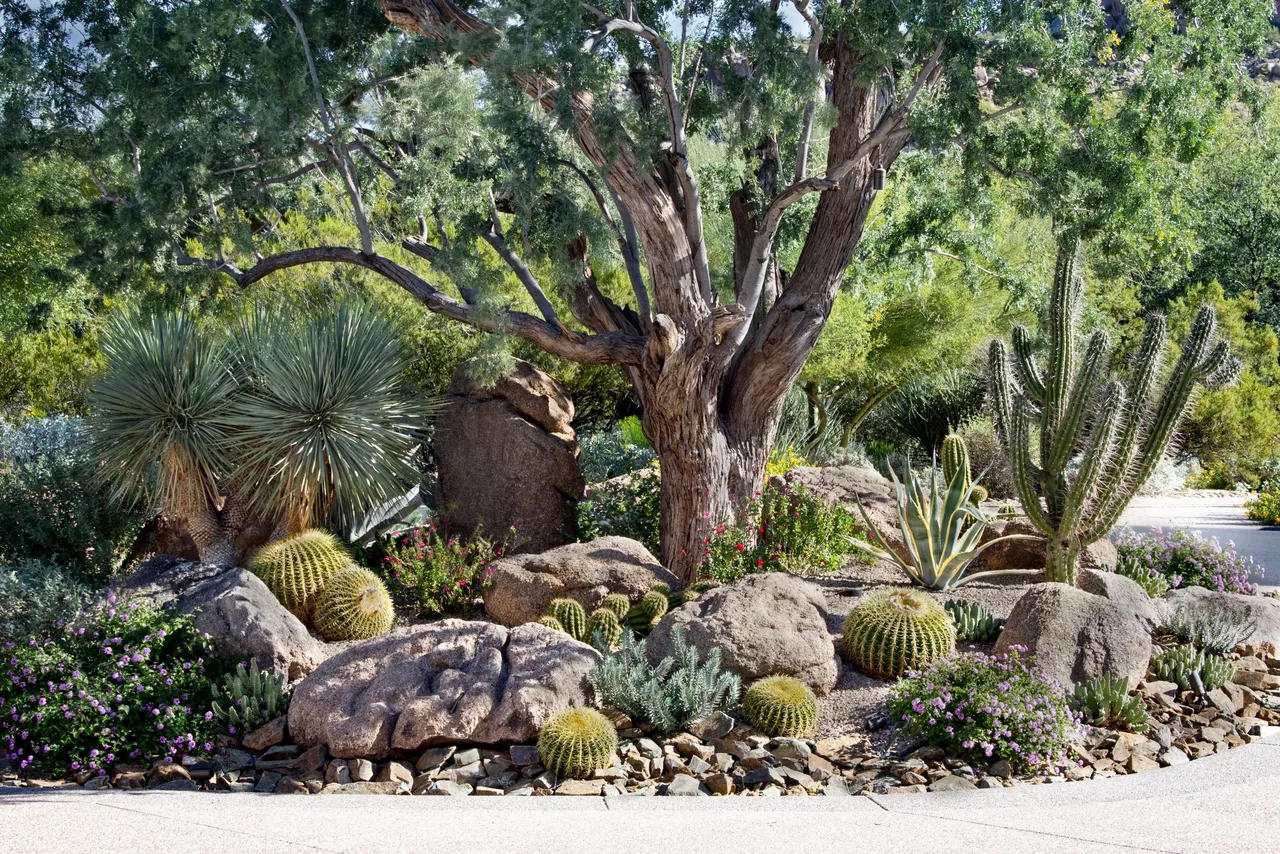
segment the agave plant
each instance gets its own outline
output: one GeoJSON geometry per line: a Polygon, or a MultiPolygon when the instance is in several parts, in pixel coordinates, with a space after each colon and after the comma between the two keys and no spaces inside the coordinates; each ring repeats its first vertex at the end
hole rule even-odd
{"type": "Polygon", "coordinates": [[[238,369],[247,391],[238,398],[228,421],[236,428],[236,480],[254,511],[277,522],[287,534],[327,524],[349,531],[366,515],[400,494],[419,477],[413,463],[421,423],[432,407],[407,391],[401,380],[408,358],[394,323],[360,303],[348,302],[283,323],[261,312],[242,323],[236,346],[238,369]]]}
{"type": "Polygon", "coordinates": [[[223,343],[183,312],[161,316],[119,316],[111,323],[101,345],[109,368],[91,389],[90,402],[94,415],[89,424],[93,451],[102,463],[101,473],[114,488],[114,497],[127,503],[145,502],[161,510],[168,517],[185,521],[204,560],[225,563],[229,541],[216,516],[223,499],[219,481],[231,468],[232,427],[227,418],[240,390],[223,357],[223,343]]]}
{"type": "Polygon", "coordinates": [[[905,557],[891,546],[859,501],[859,508],[869,531],[882,548],[848,537],[849,543],[879,559],[897,564],[917,584],[934,590],[950,590],[975,580],[1003,575],[1032,574],[1039,570],[1001,570],[964,574],[970,563],[985,550],[997,544],[1017,540],[1040,539],[1031,535],[1006,535],[979,545],[979,540],[989,520],[971,501],[973,483],[966,484],[963,470],[957,470],[945,487],[937,469],[931,469],[927,489],[921,479],[912,470],[908,461],[905,467],[905,484],[890,470],[895,490],[899,526],[906,553],[905,557]]]}

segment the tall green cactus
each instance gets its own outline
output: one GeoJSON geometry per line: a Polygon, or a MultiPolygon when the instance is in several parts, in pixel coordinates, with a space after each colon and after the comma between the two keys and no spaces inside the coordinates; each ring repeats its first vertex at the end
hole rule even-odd
{"type": "Polygon", "coordinates": [[[967,447],[964,438],[953,433],[946,436],[942,445],[941,463],[944,481],[948,484],[954,483],[956,474],[962,472],[960,483],[961,489],[968,490],[971,484],[971,471],[967,447]]]}
{"type": "Polygon", "coordinates": [[[1077,349],[1077,324],[1083,298],[1079,240],[1066,240],[1060,245],[1045,325],[1047,334],[1047,364],[1043,373],[1036,365],[1030,332],[1021,326],[1014,328],[1012,357],[1001,340],[994,341],[989,352],[990,387],[998,435],[1010,459],[1016,488],[1026,516],[1047,538],[1047,580],[1075,584],[1079,551],[1107,534],[1131,499],[1150,475],[1166,450],[1196,384],[1219,385],[1235,381],[1241,366],[1225,342],[1216,342],[1216,315],[1211,305],[1202,306],[1162,389],[1156,385],[1167,343],[1167,322],[1160,314],[1149,318],[1126,385],[1110,377],[1110,346],[1106,334],[1098,330],[1089,339],[1081,359],[1077,349]],[[1039,454],[1032,454],[1032,423],[1039,427],[1039,454]],[[1080,454],[1079,470],[1069,474],[1069,463],[1080,454]]]}

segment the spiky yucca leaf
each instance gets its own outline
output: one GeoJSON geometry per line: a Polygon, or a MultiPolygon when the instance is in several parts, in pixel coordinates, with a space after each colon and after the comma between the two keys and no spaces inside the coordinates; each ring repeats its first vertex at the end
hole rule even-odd
{"type": "Polygon", "coordinates": [[[280,520],[288,531],[328,523],[347,531],[375,507],[400,494],[418,475],[410,460],[418,442],[418,430],[432,406],[409,393],[401,381],[407,357],[394,323],[360,303],[350,302],[285,323],[259,316],[242,324],[239,347],[240,363],[249,391],[239,400],[230,420],[238,430],[238,479],[244,483],[247,498],[259,512],[280,520]]]}

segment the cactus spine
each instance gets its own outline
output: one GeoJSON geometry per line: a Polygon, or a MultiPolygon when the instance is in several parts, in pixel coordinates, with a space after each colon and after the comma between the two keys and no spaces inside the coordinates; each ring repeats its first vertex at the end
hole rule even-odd
{"type": "Polygon", "coordinates": [[[538,740],[539,756],[545,768],[560,777],[579,778],[590,778],[595,771],[608,767],[613,760],[617,745],[617,733],[611,722],[597,710],[584,708],[570,708],[552,717],[541,729],[538,740]]]}
{"type": "Polygon", "coordinates": [[[782,675],[775,675],[762,678],[751,685],[744,694],[742,705],[744,718],[755,728],[772,737],[804,737],[812,734],[816,724],[818,709],[816,697],[808,685],[793,677],[782,675]]]}
{"type": "Polygon", "coordinates": [[[602,607],[594,612],[587,620],[583,640],[593,646],[598,645],[603,649],[610,650],[617,647],[621,639],[623,628],[615,613],[608,609],[602,607]]]}
{"type": "Polygon", "coordinates": [[[387,632],[394,620],[394,607],[390,596],[382,580],[369,570],[352,566],[335,574],[318,597],[314,609],[314,628],[328,641],[360,640],[374,637],[387,632]]]}
{"type": "Polygon", "coordinates": [[[574,638],[580,640],[586,639],[586,614],[582,605],[576,600],[565,598],[551,600],[548,611],[548,615],[556,620],[561,626],[564,631],[574,638]]]}
{"type": "Polygon", "coordinates": [[[248,569],[260,578],[283,606],[304,622],[308,622],[317,597],[335,573],[353,565],[352,558],[333,536],[321,530],[310,530],[269,544],[258,550],[248,561],[248,569]]]}
{"type": "Polygon", "coordinates": [[[661,619],[667,613],[669,606],[667,584],[658,584],[645,595],[639,604],[629,610],[623,622],[635,631],[646,634],[654,628],[661,619]]]}
{"type": "Polygon", "coordinates": [[[878,679],[894,679],[943,657],[955,648],[956,630],[952,620],[943,607],[925,594],[905,589],[885,589],[868,594],[847,616],[843,632],[843,645],[846,658],[864,673],[878,679]]]}
{"type": "Polygon", "coordinates": [[[1156,385],[1167,343],[1167,323],[1162,315],[1149,316],[1127,386],[1110,379],[1110,346],[1106,335],[1099,331],[1091,335],[1081,359],[1077,351],[1077,323],[1083,299],[1079,240],[1067,240],[1060,244],[1045,325],[1048,345],[1046,370],[1040,371],[1033,354],[1031,334],[1022,326],[1014,328],[1012,356],[1002,341],[992,342],[989,359],[990,387],[998,436],[1011,461],[1015,485],[1025,513],[1047,539],[1047,580],[1075,584],[1079,551],[1106,534],[1163,455],[1198,383],[1212,386],[1233,382],[1242,367],[1225,342],[1216,342],[1216,315],[1211,305],[1202,306],[1162,389],[1156,385]],[[1039,426],[1038,456],[1031,453],[1032,422],[1039,426]],[[1077,474],[1068,475],[1067,466],[1078,453],[1082,458],[1077,474]]]}

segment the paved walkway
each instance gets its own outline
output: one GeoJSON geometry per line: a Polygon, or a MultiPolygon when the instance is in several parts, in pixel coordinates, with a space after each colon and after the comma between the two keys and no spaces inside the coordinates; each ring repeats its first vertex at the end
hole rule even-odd
{"type": "Polygon", "coordinates": [[[1280,584],[1280,526],[1261,525],[1245,518],[1243,507],[1248,496],[1216,493],[1208,496],[1186,495],[1163,497],[1139,497],[1134,499],[1121,517],[1120,525],[1144,532],[1158,526],[1167,530],[1177,527],[1199,532],[1207,538],[1216,537],[1225,546],[1229,540],[1234,542],[1238,552],[1253,556],[1255,563],[1267,570],[1266,576],[1255,576],[1254,580],[1270,585],[1280,584]]]}
{"type": "Polygon", "coordinates": [[[579,854],[674,852],[741,854],[745,852],[946,852],[950,854],[1082,854],[1143,851],[1185,854],[1267,854],[1280,851],[1280,743],[1261,743],[1174,768],[1101,781],[955,793],[841,798],[465,798],[275,795],[0,789],[0,851],[4,854],[134,854],[324,852],[344,854],[405,854],[409,852],[518,852],[522,854],[579,854]]]}

